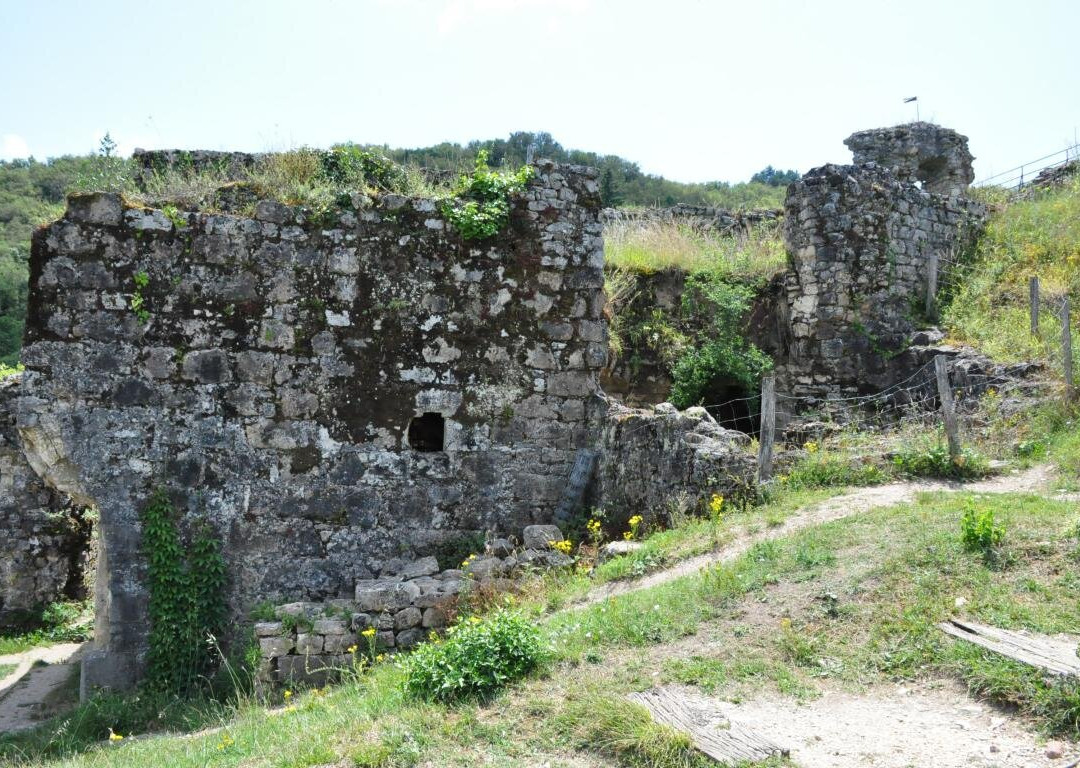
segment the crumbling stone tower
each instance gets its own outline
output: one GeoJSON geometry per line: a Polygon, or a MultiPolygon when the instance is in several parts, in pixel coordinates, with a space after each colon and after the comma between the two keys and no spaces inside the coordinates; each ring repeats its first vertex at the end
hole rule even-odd
{"type": "Polygon", "coordinates": [[[786,393],[823,398],[876,392],[894,383],[902,372],[896,368],[896,355],[907,347],[911,332],[931,319],[924,316],[927,292],[984,222],[985,208],[962,195],[973,176],[965,136],[924,122],[855,133],[846,142],[855,152],[855,165],[827,165],[810,171],[789,187],[785,203],[784,236],[790,267],[784,279],[784,347],[777,359],[778,388],[786,393]]]}
{"type": "Polygon", "coordinates": [[[844,143],[852,152],[856,166],[872,162],[891,170],[902,181],[921,182],[923,190],[947,196],[962,194],[974,180],[973,157],[968,149],[968,138],[952,130],[928,122],[914,122],[892,127],[860,131],[849,136],[844,143]]]}

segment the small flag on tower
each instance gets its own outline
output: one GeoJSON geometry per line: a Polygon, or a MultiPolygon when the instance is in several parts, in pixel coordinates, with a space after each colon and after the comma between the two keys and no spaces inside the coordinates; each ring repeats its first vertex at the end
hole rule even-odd
{"type": "Polygon", "coordinates": [[[904,99],[904,103],[909,103],[913,102],[917,100],[917,97],[908,97],[904,99]]]}

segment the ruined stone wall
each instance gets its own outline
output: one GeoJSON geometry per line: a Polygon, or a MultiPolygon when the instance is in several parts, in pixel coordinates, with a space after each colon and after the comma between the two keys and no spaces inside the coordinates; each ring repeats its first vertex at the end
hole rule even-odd
{"type": "Polygon", "coordinates": [[[84,569],[87,565],[91,524],[83,510],[71,504],[65,496],[47,487],[32,469],[24,456],[15,426],[14,400],[20,389],[20,375],[12,375],[0,381],[0,554],[0,625],[21,623],[28,615],[53,602],[85,597],[84,569]]]}
{"type": "MultiPolygon", "coordinates": [[[[544,163],[513,210],[508,230],[484,244],[466,243],[442,220],[433,201],[384,194],[369,208],[342,211],[330,221],[308,222],[299,211],[274,203],[260,202],[254,219],[196,213],[170,218],[161,211],[126,207],[118,196],[73,197],[64,218],[36,234],[31,261],[31,290],[18,425],[29,460],[50,484],[100,508],[103,545],[99,578],[97,650],[84,663],[84,687],[125,684],[139,674],[148,624],[138,514],[154,486],[165,485],[186,517],[207,516],[223,538],[229,573],[228,603],[236,616],[257,601],[350,597],[358,581],[374,577],[387,560],[433,555],[464,537],[552,520],[578,449],[594,443],[603,405],[594,395],[606,352],[598,186],[592,170],[544,163]],[[441,451],[410,447],[410,422],[428,414],[420,424],[443,427],[441,451]]],[[[421,447],[439,447],[436,431],[416,428],[421,447]]]]}
{"type": "Polygon", "coordinates": [[[608,525],[617,530],[625,529],[626,520],[633,514],[641,514],[647,523],[666,522],[670,504],[681,496],[691,510],[703,511],[714,492],[728,499],[744,498],[751,489],[756,468],[756,457],[750,449],[750,438],[744,433],[721,428],[704,408],[695,407],[680,411],[668,402],[649,409],[632,409],[612,404],[604,426],[595,486],[596,504],[605,511],[608,525]]]}
{"type": "Polygon", "coordinates": [[[942,267],[981,228],[985,215],[984,207],[965,198],[934,195],[902,180],[885,168],[869,164],[860,166],[827,165],[811,171],[789,187],[785,205],[785,241],[791,265],[785,279],[789,333],[777,362],[778,386],[782,392],[799,395],[826,396],[873,392],[894,383],[900,373],[895,356],[906,347],[911,333],[922,321],[931,253],[937,253],[942,267]]]}
{"type": "Polygon", "coordinates": [[[655,348],[636,335],[656,310],[673,321],[680,317],[686,273],[678,269],[666,269],[652,273],[634,273],[621,276],[622,280],[633,281],[632,285],[623,289],[626,295],[618,310],[618,318],[611,321],[612,333],[618,335],[619,353],[611,355],[601,377],[601,385],[605,394],[629,406],[653,405],[667,401],[670,396],[672,381],[668,368],[661,359],[655,348]]]}
{"type": "Polygon", "coordinates": [[[867,130],[852,134],[843,142],[852,150],[855,164],[875,163],[891,170],[902,180],[922,183],[924,190],[945,195],[961,195],[974,180],[973,157],[968,149],[968,138],[954,131],[928,122],[913,122],[892,127],[867,130]]]}

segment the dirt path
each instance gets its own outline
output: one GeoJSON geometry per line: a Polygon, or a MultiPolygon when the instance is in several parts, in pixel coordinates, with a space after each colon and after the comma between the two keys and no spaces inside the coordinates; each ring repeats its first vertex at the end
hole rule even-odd
{"type": "Polygon", "coordinates": [[[966,483],[938,481],[901,482],[866,488],[844,494],[805,508],[795,513],[780,525],[758,534],[743,536],[718,550],[688,559],[669,568],[632,581],[623,581],[604,584],[592,589],[579,605],[593,604],[618,595],[662,584],[693,573],[712,565],[737,558],[758,542],[785,536],[802,529],[879,508],[913,501],[918,493],[938,491],[961,491],[979,493],[997,493],[1035,491],[1045,490],[1053,479],[1053,468],[1049,465],[1039,465],[1023,471],[1016,471],[986,480],[966,483]]]}
{"type": "Polygon", "coordinates": [[[22,653],[0,656],[0,664],[16,664],[16,670],[0,681],[0,734],[30,728],[73,702],[77,702],[80,654],[83,644],[66,643],[31,649],[22,653]]]}
{"type": "Polygon", "coordinates": [[[937,768],[1037,768],[1068,765],[1076,756],[1067,745],[1064,758],[1051,759],[1023,722],[1005,715],[986,704],[971,700],[961,684],[949,682],[918,686],[879,688],[860,695],[829,691],[806,706],[787,699],[763,698],[738,704],[718,704],[727,716],[768,728],[769,737],[790,749],[793,762],[801,768],[905,768],[912,766],[933,766],[937,768]]]}

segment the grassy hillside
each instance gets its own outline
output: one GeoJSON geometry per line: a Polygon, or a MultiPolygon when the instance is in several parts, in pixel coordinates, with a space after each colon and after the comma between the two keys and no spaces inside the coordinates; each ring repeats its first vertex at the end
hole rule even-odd
{"type": "Polygon", "coordinates": [[[1074,345],[1080,345],[1080,334],[1077,330],[1080,313],[1080,177],[1064,186],[1035,193],[1032,198],[1010,202],[992,190],[980,192],[989,197],[993,210],[987,229],[973,253],[961,256],[961,265],[945,276],[946,303],[942,319],[952,338],[970,344],[1001,361],[1042,360],[1061,362],[1061,326],[1057,313],[1063,295],[1071,296],[1074,345]],[[1043,308],[1038,335],[1030,334],[1028,284],[1031,276],[1040,277],[1043,308]]]}

